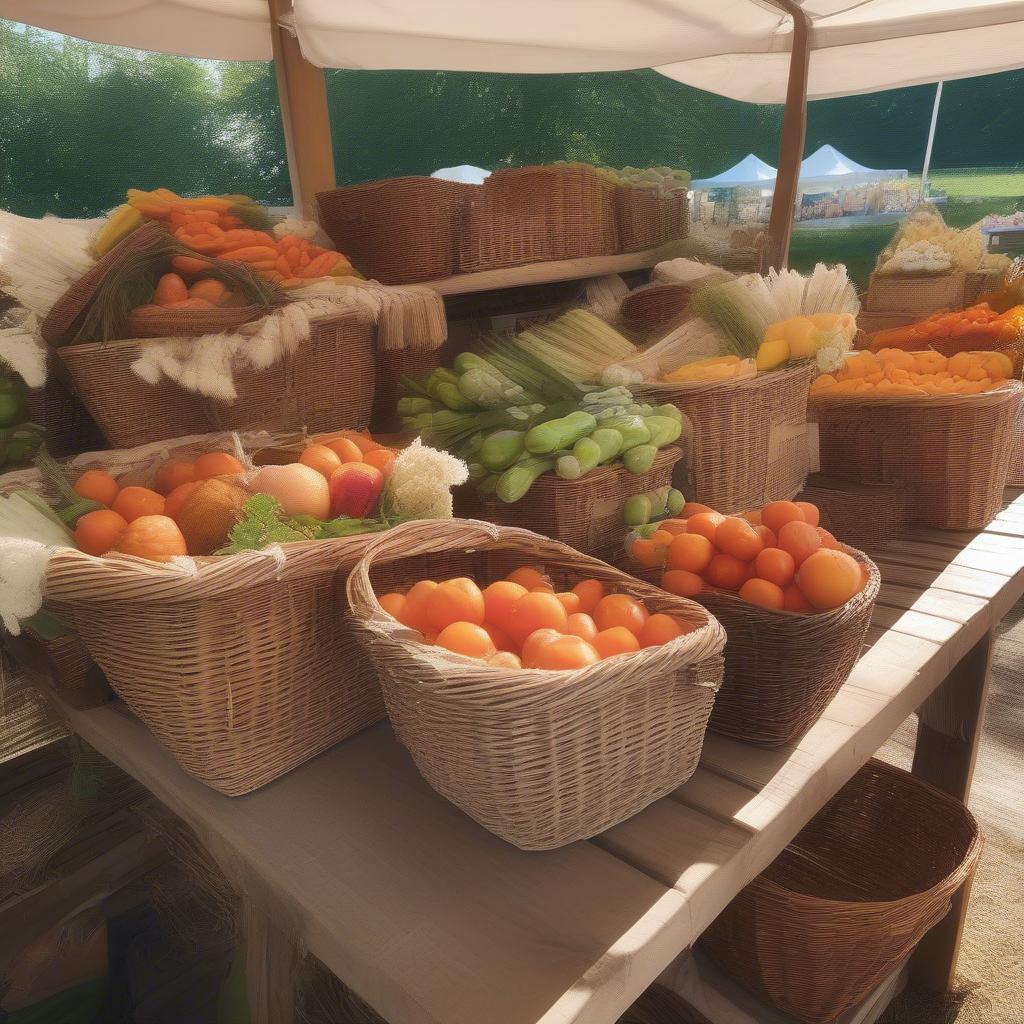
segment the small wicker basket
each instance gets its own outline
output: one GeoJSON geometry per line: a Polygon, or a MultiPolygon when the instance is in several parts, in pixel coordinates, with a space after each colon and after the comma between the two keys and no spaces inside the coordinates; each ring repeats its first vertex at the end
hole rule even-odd
{"type": "Polygon", "coordinates": [[[857,1004],[900,965],[927,931],[947,914],[952,896],[973,874],[983,846],[976,821],[964,805],[938,789],[878,760],[871,760],[798,835],[772,865],[741,892],[702,936],[701,946],[730,976],[768,1003],[803,1024],[828,1024],[857,1004]]]}
{"type": "Polygon", "coordinates": [[[685,315],[692,291],[688,286],[680,284],[651,283],[634,289],[623,299],[620,310],[622,319],[628,327],[643,334],[650,334],[679,320],[685,315]]]}
{"type": "Polygon", "coordinates": [[[629,817],[685,782],[697,767],[707,720],[721,679],[724,630],[708,612],[692,602],[671,596],[607,565],[529,531],[466,520],[401,525],[371,545],[348,577],[347,593],[352,619],[378,669],[388,712],[400,741],[408,748],[421,774],[436,790],[493,833],[525,850],[553,849],[596,834],[629,817]],[[481,581],[500,578],[517,565],[542,562],[560,588],[590,576],[698,627],[694,631],[664,645],[607,660],[579,671],[503,670],[428,646],[381,609],[374,592],[406,585],[442,569],[446,576],[469,575],[481,581]]]}
{"type": "Polygon", "coordinates": [[[967,274],[960,272],[938,275],[912,276],[887,274],[871,273],[865,302],[866,312],[908,315],[919,319],[941,311],[961,309],[966,305],[967,274]]]}
{"type": "Polygon", "coordinates": [[[908,396],[812,395],[809,412],[819,423],[820,470],[827,475],[861,484],[895,485],[907,493],[909,522],[939,528],[969,530],[983,529],[1001,508],[1010,464],[1014,428],[1024,388],[1016,380],[978,395],[908,396]]]}

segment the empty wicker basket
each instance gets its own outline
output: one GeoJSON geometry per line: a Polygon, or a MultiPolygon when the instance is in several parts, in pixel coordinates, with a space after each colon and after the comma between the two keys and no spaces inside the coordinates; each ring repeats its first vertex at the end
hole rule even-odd
{"type": "Polygon", "coordinates": [[[964,804],[901,770],[872,759],[799,834],[771,866],[742,891],[710,927],[701,940],[703,948],[731,976],[762,999],[804,1024],[828,1024],[857,1004],[900,965],[927,931],[947,913],[952,895],[972,876],[983,845],[976,822],[964,804]]]}
{"type": "Polygon", "coordinates": [[[378,668],[388,712],[400,741],[408,748],[421,774],[436,790],[492,832],[523,849],[552,849],[602,832],[680,786],[697,768],[708,716],[721,679],[724,632],[716,620],[697,604],[668,594],[556,542],[524,530],[467,520],[404,524],[372,543],[349,577],[347,591],[353,622],[378,668]],[[522,563],[542,563],[560,589],[590,576],[698,627],[692,632],[666,644],[573,671],[495,669],[479,661],[440,652],[383,612],[374,593],[407,585],[426,577],[469,575],[481,582],[500,578],[522,563]]]}

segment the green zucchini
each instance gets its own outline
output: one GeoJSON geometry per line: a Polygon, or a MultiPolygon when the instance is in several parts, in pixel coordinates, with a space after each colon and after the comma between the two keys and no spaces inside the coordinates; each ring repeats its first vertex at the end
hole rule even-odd
{"type": "Polygon", "coordinates": [[[622,457],[623,464],[629,472],[639,475],[645,474],[652,469],[657,453],[657,448],[651,444],[640,444],[627,450],[622,457]]]}
{"type": "Polygon", "coordinates": [[[558,419],[539,424],[531,428],[526,436],[525,443],[526,449],[535,455],[549,455],[561,449],[571,448],[578,440],[591,434],[597,426],[597,419],[592,415],[582,411],[576,411],[558,419]]]}
{"type": "Polygon", "coordinates": [[[480,460],[487,469],[492,472],[502,472],[514,463],[523,453],[525,449],[525,431],[508,430],[498,430],[487,436],[480,449],[480,460]]]}
{"type": "Polygon", "coordinates": [[[496,494],[499,499],[508,503],[513,503],[520,500],[528,491],[537,477],[554,468],[554,459],[534,456],[514,465],[502,473],[496,485],[496,494]]]}

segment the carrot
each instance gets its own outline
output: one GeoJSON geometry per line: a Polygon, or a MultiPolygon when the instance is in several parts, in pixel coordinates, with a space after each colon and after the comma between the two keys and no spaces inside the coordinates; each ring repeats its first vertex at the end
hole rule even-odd
{"type": "Polygon", "coordinates": [[[338,261],[339,257],[337,253],[326,252],[312,259],[302,272],[301,276],[305,278],[313,278],[327,275],[338,261]]]}
{"type": "Polygon", "coordinates": [[[219,223],[220,215],[217,211],[180,206],[173,206],[170,214],[172,221],[179,220],[185,223],[219,223]]]}
{"type": "Polygon", "coordinates": [[[183,279],[177,273],[167,273],[160,277],[154,292],[153,301],[156,305],[165,306],[188,298],[188,289],[183,279]]]}
{"type": "Polygon", "coordinates": [[[200,222],[193,225],[187,225],[177,229],[174,236],[189,247],[199,252],[218,252],[224,234],[223,230],[213,223],[200,222]]]}
{"type": "Polygon", "coordinates": [[[257,245],[248,246],[222,252],[220,258],[229,261],[235,261],[248,263],[261,264],[269,262],[271,270],[275,267],[278,254],[274,246],[257,245]]]}
{"type": "Polygon", "coordinates": [[[290,276],[292,273],[292,266],[284,255],[279,255],[276,260],[275,269],[284,276],[290,276]]]}
{"type": "Polygon", "coordinates": [[[209,260],[191,256],[180,255],[172,258],[171,265],[174,270],[185,277],[193,277],[207,273],[211,265],[209,260]]]}
{"type": "Polygon", "coordinates": [[[222,306],[229,296],[228,288],[220,281],[209,277],[196,282],[188,290],[188,297],[204,299],[218,306],[222,306]]]}
{"type": "Polygon", "coordinates": [[[276,249],[276,241],[266,232],[243,228],[225,231],[222,241],[224,246],[224,252],[245,247],[256,246],[264,246],[276,249]]]}
{"type": "Polygon", "coordinates": [[[221,214],[219,222],[220,226],[226,230],[244,228],[247,226],[245,221],[239,217],[228,214],[221,214]]]}

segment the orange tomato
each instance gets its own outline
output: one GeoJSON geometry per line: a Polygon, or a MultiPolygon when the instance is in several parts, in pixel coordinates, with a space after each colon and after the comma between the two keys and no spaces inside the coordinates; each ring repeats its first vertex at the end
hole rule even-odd
{"type": "Polygon", "coordinates": [[[789,552],[779,548],[772,547],[763,549],[755,559],[754,567],[758,578],[768,581],[780,587],[786,586],[794,577],[796,565],[793,557],[789,552]]]}
{"type": "Polygon", "coordinates": [[[697,533],[687,533],[676,536],[673,540],[668,553],[666,564],[670,570],[684,570],[691,573],[700,573],[704,571],[714,554],[714,547],[711,540],[707,536],[697,533]]]}
{"type": "Polygon", "coordinates": [[[194,481],[194,464],[188,461],[180,460],[170,460],[161,467],[156,474],[154,481],[154,489],[161,494],[167,496],[179,486],[194,481]]]}
{"type": "Polygon", "coordinates": [[[743,561],[751,561],[763,549],[764,544],[753,525],[740,517],[727,517],[718,525],[713,542],[722,552],[743,561]]]}
{"type": "Polygon", "coordinates": [[[662,574],[661,587],[668,592],[678,596],[691,597],[704,590],[704,582],[700,576],[692,572],[685,570],[671,569],[662,574]]]}
{"type": "Polygon", "coordinates": [[[516,648],[508,634],[500,627],[485,621],[482,628],[486,631],[495,647],[499,651],[512,651],[516,648]]]}
{"type": "Polygon", "coordinates": [[[406,594],[406,603],[403,609],[403,613],[399,620],[405,625],[424,633],[431,629],[427,616],[427,605],[430,597],[440,584],[430,580],[420,580],[406,594]]]}
{"type": "Polygon", "coordinates": [[[777,501],[765,505],[761,511],[762,524],[766,526],[777,535],[784,524],[793,521],[805,522],[803,512],[795,503],[790,501],[777,501]]]}
{"type": "Polygon", "coordinates": [[[520,655],[521,660],[524,667],[534,667],[532,663],[541,647],[559,638],[563,634],[554,628],[541,628],[528,635],[522,644],[520,655]]]}
{"type": "Polygon", "coordinates": [[[641,648],[656,646],[666,643],[693,630],[692,626],[664,613],[655,613],[650,616],[642,628],[637,638],[641,648]]]}
{"type": "Polygon", "coordinates": [[[687,534],[698,534],[706,537],[709,541],[714,542],[718,526],[724,521],[725,517],[716,512],[700,512],[687,519],[687,534]]]}
{"type": "Polygon", "coordinates": [[[341,463],[352,462],[359,462],[363,461],[363,452],[355,442],[348,438],[344,437],[322,442],[324,446],[330,449],[339,459],[341,463]]]}
{"type": "Polygon", "coordinates": [[[194,463],[194,479],[201,480],[218,476],[237,475],[243,473],[245,469],[238,459],[228,453],[220,452],[211,452],[198,456],[194,463]]]}
{"type": "Polygon", "coordinates": [[[658,523],[658,532],[666,532],[674,536],[687,532],[687,523],[685,519],[679,518],[664,519],[658,523]]]}
{"type": "Polygon", "coordinates": [[[475,582],[468,578],[454,578],[441,583],[429,595],[426,602],[426,616],[428,626],[440,632],[452,623],[465,622],[482,626],[485,616],[485,606],[483,596],[475,582]]]}
{"type": "Polygon", "coordinates": [[[783,609],[785,602],[785,595],[781,587],[774,583],[764,579],[754,578],[748,580],[740,587],[739,598],[752,604],[771,609],[783,609]]]}
{"type": "Polygon", "coordinates": [[[343,431],[336,439],[346,439],[351,441],[359,450],[364,455],[368,452],[381,448],[382,446],[370,437],[357,431],[343,431]]]}
{"type": "Polygon", "coordinates": [[[580,596],[571,591],[555,593],[556,598],[560,601],[565,609],[568,617],[580,610],[581,602],[580,596]]]}
{"type": "Polygon", "coordinates": [[[385,478],[390,474],[397,456],[395,452],[382,446],[381,448],[373,449],[363,453],[363,461],[368,464],[373,466],[379,470],[385,478]]]}
{"type": "Polygon", "coordinates": [[[629,552],[634,561],[644,568],[656,568],[664,565],[667,554],[667,547],[658,545],[651,539],[638,538],[631,545],[629,552]]]}
{"type": "Polygon", "coordinates": [[[649,538],[654,544],[665,547],[669,546],[676,535],[670,532],[660,528],[660,523],[659,528],[652,533],[649,538]]]}
{"type": "Polygon", "coordinates": [[[605,595],[605,588],[603,583],[596,579],[588,579],[578,582],[571,591],[579,596],[581,601],[579,611],[589,614],[592,614],[598,603],[605,595]]]}
{"type": "Polygon", "coordinates": [[[495,646],[486,630],[480,625],[464,621],[456,621],[449,624],[438,634],[435,643],[448,650],[468,657],[481,659],[490,657],[496,653],[495,646]]]}
{"type": "Polygon", "coordinates": [[[783,608],[788,611],[804,613],[813,611],[811,606],[796,583],[791,583],[784,588],[784,601],[783,608]]]}
{"type": "Polygon", "coordinates": [[[548,670],[564,671],[580,669],[597,663],[601,659],[596,649],[586,641],[573,635],[563,635],[539,647],[529,667],[548,670]]]}
{"type": "Polygon", "coordinates": [[[78,519],[74,533],[75,544],[79,549],[88,554],[98,556],[102,555],[113,549],[129,524],[117,513],[109,509],[99,509],[85,514],[78,519]]]}
{"type": "Polygon", "coordinates": [[[821,540],[821,546],[826,549],[841,550],[841,545],[832,533],[818,526],[817,531],[818,535],[821,540]]]}
{"type": "Polygon", "coordinates": [[[585,613],[578,612],[569,615],[565,629],[566,633],[577,636],[591,643],[598,632],[592,617],[585,613]]]}
{"type": "Polygon", "coordinates": [[[806,522],[815,527],[819,526],[820,518],[820,511],[818,507],[811,502],[797,501],[793,503],[801,510],[806,522]]]}
{"type": "Polygon", "coordinates": [[[777,538],[775,533],[763,524],[755,527],[755,530],[762,541],[765,547],[777,547],[777,538]]]}
{"type": "Polygon", "coordinates": [[[631,631],[634,635],[638,635],[648,617],[647,609],[638,601],[624,594],[612,594],[603,598],[594,610],[593,618],[600,632],[620,625],[631,631]]]}
{"type": "Polygon", "coordinates": [[[506,580],[518,583],[529,591],[544,587],[550,587],[550,581],[542,566],[522,566],[507,575],[506,580]]]}
{"type": "Polygon", "coordinates": [[[750,575],[750,568],[747,563],[731,555],[722,553],[714,556],[705,570],[705,578],[712,586],[727,590],[738,590],[750,575]]]}
{"type": "Polygon", "coordinates": [[[778,536],[778,547],[790,554],[798,567],[812,554],[821,548],[822,541],[815,527],[805,522],[792,521],[783,525],[778,536]]]}
{"type": "Polygon", "coordinates": [[[378,601],[384,611],[396,619],[400,621],[405,607],[406,601],[405,595],[395,592],[390,592],[380,597],[378,601]]]}
{"type": "Polygon", "coordinates": [[[117,482],[111,474],[103,470],[86,470],[76,481],[73,487],[75,493],[82,497],[108,506],[112,504],[119,492],[120,488],[117,482]]]}
{"type": "Polygon", "coordinates": [[[193,490],[199,485],[200,481],[193,480],[179,485],[172,490],[165,498],[163,514],[176,520],[186,500],[193,490]]]}
{"type": "Polygon", "coordinates": [[[492,667],[511,669],[520,669],[523,667],[520,658],[514,653],[507,651],[500,651],[487,659],[487,664],[492,667]]]}
{"type": "Polygon", "coordinates": [[[328,479],[342,466],[342,462],[338,454],[328,447],[320,444],[312,444],[305,448],[299,458],[298,462],[315,470],[328,479]]]}
{"type": "Polygon", "coordinates": [[[696,502],[686,502],[683,507],[680,513],[679,518],[686,520],[695,515],[709,513],[714,514],[718,514],[714,509],[707,505],[696,502]]]}
{"type": "Polygon", "coordinates": [[[163,516],[166,501],[163,496],[154,491],[147,488],[135,486],[127,486],[120,491],[110,507],[129,523],[141,517],[148,516],[163,516]]]}
{"type": "Polygon", "coordinates": [[[623,626],[615,626],[598,632],[592,641],[592,645],[601,659],[607,658],[622,654],[634,653],[640,650],[640,643],[636,634],[623,626]]]}
{"type": "Polygon", "coordinates": [[[745,519],[756,527],[762,525],[762,518],[760,510],[752,509],[741,513],[741,517],[745,519]]]}
{"type": "Polygon", "coordinates": [[[496,624],[507,631],[512,620],[514,605],[528,591],[518,583],[506,580],[502,580],[491,584],[484,589],[483,594],[485,609],[485,621],[496,624]]]}
{"type": "Polygon", "coordinates": [[[844,552],[822,548],[810,555],[799,568],[797,582],[804,596],[813,607],[824,610],[840,607],[861,590],[861,570],[856,560],[844,552]]]}
{"type": "Polygon", "coordinates": [[[535,631],[547,628],[555,629],[560,633],[564,632],[568,617],[563,605],[552,593],[540,592],[528,592],[516,602],[512,618],[507,628],[513,638],[522,641],[535,631]]]}
{"type": "Polygon", "coordinates": [[[187,546],[185,540],[178,527],[170,518],[160,514],[147,514],[130,521],[116,544],[115,551],[159,562],[165,562],[176,556],[187,556],[187,546]]]}

